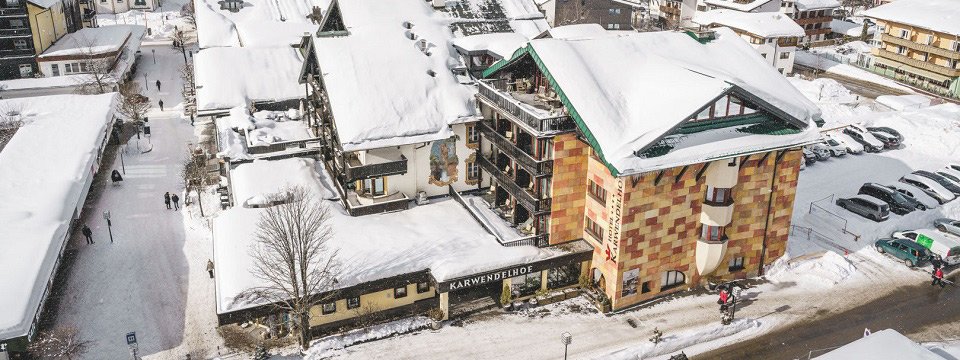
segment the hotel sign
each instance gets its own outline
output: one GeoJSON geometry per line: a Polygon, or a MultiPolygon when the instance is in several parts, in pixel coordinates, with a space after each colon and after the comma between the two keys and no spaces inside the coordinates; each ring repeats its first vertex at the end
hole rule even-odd
{"type": "Polygon", "coordinates": [[[607,260],[616,262],[619,251],[621,232],[621,228],[623,204],[623,199],[625,186],[625,182],[623,178],[617,177],[614,183],[615,188],[611,195],[608,204],[608,226],[606,240],[606,250],[607,260]]]}
{"type": "MultiPolygon", "coordinates": [[[[486,284],[517,276],[529,274],[534,272],[534,265],[525,265],[519,267],[509,268],[491,273],[478,275],[456,280],[450,283],[448,291],[463,289],[486,284]]],[[[440,292],[445,292],[442,288],[440,292]]]]}

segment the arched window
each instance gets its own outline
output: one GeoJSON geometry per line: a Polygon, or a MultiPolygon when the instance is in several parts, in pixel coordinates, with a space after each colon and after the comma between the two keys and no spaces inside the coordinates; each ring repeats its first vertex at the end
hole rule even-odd
{"type": "Polygon", "coordinates": [[[663,273],[660,290],[662,291],[685,284],[685,275],[679,271],[671,270],[663,273]]]}

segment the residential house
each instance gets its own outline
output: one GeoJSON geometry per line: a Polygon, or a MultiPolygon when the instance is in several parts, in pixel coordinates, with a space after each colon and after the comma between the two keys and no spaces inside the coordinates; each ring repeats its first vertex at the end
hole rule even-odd
{"type": "Polygon", "coordinates": [[[778,12],[772,12],[750,13],[723,9],[704,12],[698,12],[694,21],[704,29],[720,27],[726,27],[732,29],[759,52],[769,64],[785,75],[792,73],[796,47],[798,42],[805,34],[804,30],[789,17],[778,12]]]}
{"type": "Polygon", "coordinates": [[[790,15],[798,25],[802,26],[806,34],[799,42],[807,45],[825,40],[831,32],[830,24],[833,19],[833,11],[842,5],[836,0],[793,0],[789,2],[784,2],[785,6],[781,6],[781,12],[790,15]]]}
{"type": "Polygon", "coordinates": [[[543,11],[550,26],[559,26],[577,24],[598,24],[609,30],[631,30],[634,11],[638,9],[639,5],[632,2],[612,0],[549,0],[538,5],[543,11]]]}
{"type": "Polygon", "coordinates": [[[697,0],[661,0],[658,8],[661,25],[665,29],[677,29],[689,27],[696,11],[697,7],[697,0]]]}
{"type": "Polygon", "coordinates": [[[571,39],[547,38],[531,40],[525,47],[484,71],[478,98],[482,116],[478,159],[482,172],[493,178],[485,197],[503,217],[555,245],[583,239],[593,247],[591,279],[612,309],[621,309],[661,295],[715,281],[755,276],[785,252],[803,145],[818,141],[819,109],[792,86],[733,31],[720,28],[709,38],[680,32],[636,33],[571,39]]]}
{"type": "Polygon", "coordinates": [[[699,0],[697,7],[697,12],[702,12],[720,9],[725,9],[743,12],[759,13],[764,12],[778,12],[782,6],[781,0],[699,0]]]}
{"type": "Polygon", "coordinates": [[[160,5],[161,0],[82,0],[90,3],[84,5],[88,6],[97,13],[104,14],[119,14],[133,10],[150,11],[156,10],[160,5]]]}
{"type": "Polygon", "coordinates": [[[874,21],[877,25],[875,40],[878,46],[872,50],[874,57],[871,69],[878,73],[941,95],[957,98],[960,97],[960,39],[960,23],[953,20],[960,17],[960,2],[945,0],[899,0],[865,11],[864,15],[874,21]]]}
{"type": "Polygon", "coordinates": [[[35,58],[65,35],[78,30],[83,27],[81,11],[77,0],[6,0],[0,4],[0,80],[33,77],[39,72],[35,58]]]}

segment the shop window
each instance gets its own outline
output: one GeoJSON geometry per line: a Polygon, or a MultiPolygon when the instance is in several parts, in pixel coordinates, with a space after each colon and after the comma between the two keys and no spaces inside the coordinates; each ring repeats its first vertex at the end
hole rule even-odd
{"type": "Polygon", "coordinates": [[[641,294],[649,293],[651,290],[653,285],[653,281],[645,281],[647,282],[643,282],[641,288],[641,294]]]}
{"type": "Polygon", "coordinates": [[[541,287],[541,271],[532,273],[511,278],[511,290],[515,298],[517,297],[530,296],[535,294],[541,287]]]}
{"type": "Polygon", "coordinates": [[[598,241],[603,241],[603,228],[589,217],[585,217],[585,228],[586,232],[596,239],[598,241]]]}
{"type": "Polygon", "coordinates": [[[744,269],[744,257],[735,257],[728,262],[728,271],[731,272],[735,272],[744,269]]]}
{"type": "Polygon", "coordinates": [[[660,290],[662,291],[682,285],[685,283],[685,275],[679,271],[671,270],[663,273],[661,283],[660,290]]]}
{"type": "Polygon", "coordinates": [[[331,314],[336,312],[336,302],[334,301],[335,302],[326,303],[322,305],[322,314],[324,315],[331,314]]]}
{"type": "Polygon", "coordinates": [[[417,285],[417,293],[420,294],[428,292],[430,288],[430,284],[427,282],[418,282],[417,285]]]}
{"type": "Polygon", "coordinates": [[[406,286],[402,286],[404,287],[399,287],[394,289],[394,298],[399,299],[407,296],[407,290],[406,286]]]}
{"type": "Polygon", "coordinates": [[[580,263],[574,263],[549,269],[548,272],[548,288],[553,289],[560,288],[573,285],[578,283],[580,274],[580,263]]]}
{"type": "Polygon", "coordinates": [[[592,197],[601,204],[606,205],[606,197],[607,193],[606,190],[591,179],[588,182],[588,191],[591,196],[592,197]]]}
{"type": "Polygon", "coordinates": [[[357,297],[353,297],[349,298],[346,300],[347,304],[347,309],[354,309],[360,307],[360,298],[358,295],[357,297]]]}

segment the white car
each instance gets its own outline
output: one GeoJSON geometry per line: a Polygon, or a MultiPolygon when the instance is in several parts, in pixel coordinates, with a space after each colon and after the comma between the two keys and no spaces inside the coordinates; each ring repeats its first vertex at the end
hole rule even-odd
{"type": "Polygon", "coordinates": [[[833,140],[845,149],[847,153],[854,154],[859,154],[863,153],[864,149],[863,145],[859,143],[852,138],[847,135],[839,132],[830,133],[825,135],[828,140],[833,140]]]}
{"type": "Polygon", "coordinates": [[[822,143],[817,144],[814,146],[819,146],[824,148],[828,150],[832,156],[837,157],[844,156],[847,152],[845,147],[840,143],[835,140],[825,137],[822,143]]]}
{"type": "Polygon", "coordinates": [[[912,174],[905,174],[899,181],[916,187],[924,191],[928,195],[934,198],[941,204],[951,201],[956,197],[953,193],[932,179],[912,174]]]}
{"type": "Polygon", "coordinates": [[[938,207],[940,204],[938,200],[932,197],[920,188],[901,182],[886,184],[884,185],[891,188],[905,196],[908,196],[916,200],[922,204],[928,209],[932,209],[938,207]]]}

